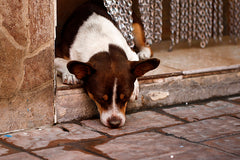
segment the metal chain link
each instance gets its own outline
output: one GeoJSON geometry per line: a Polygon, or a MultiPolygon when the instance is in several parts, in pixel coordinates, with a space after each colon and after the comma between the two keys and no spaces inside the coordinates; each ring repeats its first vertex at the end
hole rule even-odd
{"type": "Polygon", "coordinates": [[[229,16],[230,20],[229,27],[230,29],[229,34],[231,39],[236,43],[240,37],[240,0],[229,0],[230,7],[229,8],[229,14],[230,14],[229,16]]]}
{"type": "Polygon", "coordinates": [[[180,17],[180,39],[183,40],[184,40],[185,30],[184,23],[185,25],[185,0],[181,0],[180,5],[180,10],[181,10],[180,14],[181,12],[180,17]]]}
{"type": "Polygon", "coordinates": [[[201,40],[200,45],[201,48],[205,48],[206,44],[206,43],[205,39],[206,41],[205,31],[206,33],[205,22],[206,24],[205,19],[206,14],[205,11],[205,5],[204,0],[199,0],[199,2],[197,6],[198,14],[199,12],[198,17],[198,23],[199,21],[198,30],[198,36],[200,40],[201,40]]]}
{"type": "Polygon", "coordinates": [[[149,0],[139,0],[139,10],[141,14],[141,19],[143,24],[146,42],[148,44],[152,44],[152,37],[153,31],[153,27],[151,27],[152,23],[153,23],[152,20],[151,15],[150,13],[152,8],[149,7],[149,4],[151,7],[151,1],[149,0]]]}
{"type": "Polygon", "coordinates": [[[218,22],[217,24],[218,20],[218,13],[217,15],[218,11],[218,0],[214,0],[213,5],[213,18],[214,16],[213,21],[213,38],[217,43],[218,29],[218,22]]]}
{"type": "Polygon", "coordinates": [[[181,0],[176,0],[176,44],[180,43],[179,42],[180,36],[180,28],[179,30],[180,24],[180,3],[179,5],[180,1],[181,0]]]}
{"type": "Polygon", "coordinates": [[[218,30],[219,38],[218,36],[220,43],[222,41],[223,33],[224,26],[223,25],[223,1],[221,0],[219,0],[218,11],[218,30]]]}
{"type": "Polygon", "coordinates": [[[184,24],[184,39],[188,39],[188,20],[189,14],[188,10],[189,6],[188,7],[189,3],[188,5],[188,0],[185,0],[185,9],[184,7],[185,11],[184,24]]]}
{"type": "Polygon", "coordinates": [[[212,28],[213,24],[213,0],[209,0],[207,1],[208,5],[208,15],[207,19],[208,17],[208,22],[206,23],[210,24],[208,26],[208,36],[209,38],[212,37],[212,30],[213,26],[212,28]]]}
{"type": "Polygon", "coordinates": [[[171,44],[169,48],[169,51],[171,51],[176,42],[175,43],[176,29],[176,20],[177,22],[176,15],[177,15],[176,10],[176,3],[178,3],[174,0],[171,0],[170,5],[171,8],[170,13],[171,18],[170,19],[170,30],[171,34],[170,36],[171,44]]]}
{"type": "Polygon", "coordinates": [[[238,15],[236,24],[238,27],[237,26],[238,33],[237,37],[238,35],[238,39],[240,39],[240,0],[238,0],[237,5],[237,7],[238,9],[236,14],[238,15]]]}
{"type": "Polygon", "coordinates": [[[193,37],[194,38],[197,40],[198,39],[197,34],[197,0],[193,0],[193,35],[192,33],[193,37]]]}
{"type": "Polygon", "coordinates": [[[155,16],[154,29],[154,42],[157,43],[161,42],[162,38],[162,24],[163,26],[162,17],[162,12],[163,8],[162,3],[163,0],[156,0],[155,3],[155,13],[154,18],[155,16]]]}
{"type": "Polygon", "coordinates": [[[231,39],[234,39],[234,32],[233,34],[234,28],[234,18],[231,17],[234,17],[234,1],[230,0],[229,3],[229,26],[230,30],[229,28],[229,34],[231,39]]]}
{"type": "Polygon", "coordinates": [[[144,30],[146,42],[147,45],[151,45],[154,42],[160,42],[162,39],[162,24],[163,26],[162,17],[162,11],[163,7],[162,6],[162,1],[164,0],[138,0],[139,4],[139,10],[141,14],[141,18],[144,28],[144,30]]]}
{"type": "Polygon", "coordinates": [[[188,39],[188,44],[191,45],[192,41],[192,20],[193,22],[192,13],[193,15],[192,10],[192,0],[189,0],[189,9],[188,13],[189,11],[188,20],[188,37],[187,41],[188,39]]]}

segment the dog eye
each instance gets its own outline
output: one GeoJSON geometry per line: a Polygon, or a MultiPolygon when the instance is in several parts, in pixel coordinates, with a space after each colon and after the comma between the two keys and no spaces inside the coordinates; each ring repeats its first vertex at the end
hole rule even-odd
{"type": "Polygon", "coordinates": [[[120,100],[124,100],[125,96],[124,94],[120,94],[120,100]]]}
{"type": "Polygon", "coordinates": [[[128,96],[124,94],[120,94],[119,96],[119,100],[123,103],[124,103],[129,100],[129,97],[128,96]]]}
{"type": "Polygon", "coordinates": [[[109,100],[108,99],[108,95],[106,94],[101,98],[105,101],[109,100]]]}
{"type": "Polygon", "coordinates": [[[106,94],[104,95],[98,99],[98,102],[104,104],[102,103],[107,103],[109,99],[109,96],[106,94]]]}

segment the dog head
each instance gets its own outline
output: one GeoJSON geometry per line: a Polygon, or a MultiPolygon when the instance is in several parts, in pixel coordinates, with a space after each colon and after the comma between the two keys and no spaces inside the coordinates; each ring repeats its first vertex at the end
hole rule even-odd
{"type": "Polygon", "coordinates": [[[128,60],[124,51],[118,47],[114,45],[109,45],[109,52],[100,52],[91,57],[91,59],[87,63],[83,63],[78,61],[70,61],[67,66],[70,73],[74,74],[78,79],[82,79],[84,82],[84,86],[90,98],[96,103],[98,110],[100,114],[100,119],[103,124],[111,128],[117,128],[123,126],[125,122],[125,113],[127,104],[130,98],[134,88],[134,83],[137,77],[144,75],[147,72],[151,70],[156,68],[159,64],[159,60],[154,58],[142,61],[128,61],[128,60]]]}

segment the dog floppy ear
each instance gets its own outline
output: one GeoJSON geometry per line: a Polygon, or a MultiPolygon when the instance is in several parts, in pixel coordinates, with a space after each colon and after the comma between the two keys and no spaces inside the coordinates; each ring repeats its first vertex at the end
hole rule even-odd
{"type": "Polygon", "coordinates": [[[143,75],[147,72],[156,68],[157,68],[160,63],[160,60],[156,58],[153,58],[149,59],[141,61],[134,61],[130,62],[131,70],[133,74],[137,77],[139,77],[143,75]]]}
{"type": "Polygon", "coordinates": [[[92,74],[95,70],[89,63],[85,63],[77,61],[70,61],[69,63],[68,61],[67,67],[70,73],[74,74],[77,77],[75,78],[82,79],[92,74]]]}

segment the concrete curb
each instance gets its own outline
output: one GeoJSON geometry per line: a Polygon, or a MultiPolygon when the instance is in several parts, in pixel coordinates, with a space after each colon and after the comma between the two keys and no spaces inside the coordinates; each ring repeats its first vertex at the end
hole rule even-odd
{"type": "MultiPolygon", "coordinates": [[[[148,108],[152,108],[156,106],[164,106],[184,103],[216,97],[232,95],[240,93],[240,73],[239,68],[235,70],[219,72],[207,72],[204,74],[190,74],[186,75],[182,74],[167,77],[163,78],[156,78],[140,79],[140,93],[138,99],[134,102],[129,102],[127,112],[137,111],[138,110],[148,108]]],[[[55,99],[56,117],[55,122],[64,122],[73,120],[78,119],[80,120],[90,118],[94,116],[98,115],[97,109],[92,101],[91,101],[82,88],[75,89],[57,90],[55,99]]]]}

